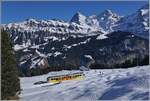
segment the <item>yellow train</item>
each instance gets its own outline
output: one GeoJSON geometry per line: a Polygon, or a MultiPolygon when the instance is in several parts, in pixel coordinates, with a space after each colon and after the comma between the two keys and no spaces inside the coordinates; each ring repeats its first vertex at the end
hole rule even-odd
{"type": "Polygon", "coordinates": [[[47,82],[52,83],[57,83],[68,80],[79,79],[84,79],[84,75],[83,72],[77,72],[79,73],[74,73],[65,75],[51,76],[47,78],[47,82]]]}

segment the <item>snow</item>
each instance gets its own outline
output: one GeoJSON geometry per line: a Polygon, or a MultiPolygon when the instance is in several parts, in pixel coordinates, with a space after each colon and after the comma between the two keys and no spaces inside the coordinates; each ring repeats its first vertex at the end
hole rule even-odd
{"type": "Polygon", "coordinates": [[[41,53],[36,49],[36,53],[41,57],[48,57],[46,55],[41,53]]]}
{"type": "Polygon", "coordinates": [[[20,61],[20,65],[24,64],[26,61],[22,61],[21,63],[20,61]]]}
{"type": "Polygon", "coordinates": [[[88,71],[89,69],[84,66],[81,66],[78,68],[82,71],[88,71]]]}
{"type": "Polygon", "coordinates": [[[39,23],[36,21],[36,19],[31,18],[26,20],[29,22],[39,23]]]}
{"type": "Polygon", "coordinates": [[[100,40],[108,38],[105,34],[102,34],[100,35],[95,39],[100,40]]]}
{"type": "Polygon", "coordinates": [[[23,52],[27,52],[31,50],[28,50],[27,48],[23,50],[23,52]]]}
{"type": "Polygon", "coordinates": [[[43,59],[38,63],[39,67],[41,65],[45,65],[45,60],[43,59]]]}
{"type": "Polygon", "coordinates": [[[52,47],[51,50],[55,50],[55,47],[52,47]]]}
{"type": "Polygon", "coordinates": [[[62,54],[63,53],[57,51],[54,53],[54,57],[58,57],[57,56],[62,54]]]}
{"type": "Polygon", "coordinates": [[[17,44],[15,45],[14,45],[13,49],[16,51],[22,50],[23,49],[27,47],[28,46],[23,45],[25,44],[21,45],[17,44]]]}
{"type": "Polygon", "coordinates": [[[65,48],[65,50],[69,49],[73,47],[77,47],[76,46],[85,44],[91,40],[91,38],[86,39],[85,41],[77,43],[78,44],[73,44],[69,46],[67,45],[63,45],[63,48],[65,48]]]}
{"type": "Polygon", "coordinates": [[[39,45],[34,45],[29,48],[33,48],[38,49],[39,47],[39,45]]]}
{"type": "Polygon", "coordinates": [[[15,42],[18,38],[18,35],[14,40],[15,42]]]}
{"type": "Polygon", "coordinates": [[[110,10],[106,10],[104,11],[98,15],[99,25],[100,23],[100,28],[106,33],[112,32],[114,30],[112,28],[120,19],[122,17],[116,14],[110,10]]]}
{"type": "MultiPolygon", "coordinates": [[[[86,33],[90,30],[88,30],[90,27],[91,31],[95,31],[95,28],[91,28],[91,26],[86,25],[83,23],[82,23],[84,19],[83,17],[85,16],[79,16],[81,17],[80,21],[81,19],[80,23],[81,21],[81,25],[76,23],[71,22],[73,23],[71,23],[58,20],[41,20],[29,19],[25,21],[21,22],[7,24],[6,26],[4,24],[4,27],[10,28],[8,29],[14,28],[19,32],[29,32],[27,33],[32,32],[30,33],[37,31],[42,31],[47,32],[47,31],[51,33],[57,33],[61,34],[72,33],[86,33]],[[75,29],[70,29],[69,26],[71,26],[75,29]],[[30,23],[34,23],[31,27],[30,23]]],[[[55,41],[59,39],[56,37],[51,38],[54,40],[52,41],[55,41]]],[[[43,39],[46,40],[48,39],[43,39]]]]}
{"type": "Polygon", "coordinates": [[[79,44],[74,44],[71,46],[75,46],[74,47],[78,45],[79,44]]]}
{"type": "Polygon", "coordinates": [[[52,53],[48,53],[47,56],[52,56],[52,53]]]}
{"type": "Polygon", "coordinates": [[[144,26],[148,26],[148,23],[144,22],[142,22],[144,26]]]}
{"type": "Polygon", "coordinates": [[[53,41],[55,41],[59,39],[56,37],[52,37],[53,41]]]}
{"type": "Polygon", "coordinates": [[[36,64],[37,64],[42,60],[40,59],[34,59],[36,60],[32,60],[32,64],[31,64],[30,68],[36,68],[36,64]]]}
{"type": "Polygon", "coordinates": [[[104,17],[99,18],[102,20],[104,20],[104,17]]]}
{"type": "Polygon", "coordinates": [[[91,55],[84,55],[84,57],[88,58],[93,60],[93,59],[91,55]]]}
{"type": "Polygon", "coordinates": [[[86,25],[86,16],[85,16],[79,12],[77,12],[73,17],[70,22],[72,22],[76,23],[80,25],[86,25]]]}
{"type": "Polygon", "coordinates": [[[83,71],[86,77],[82,80],[75,80],[65,81],[59,84],[53,84],[47,83],[42,85],[34,85],[32,84],[38,81],[45,81],[47,77],[51,75],[60,74],[66,72],[71,72],[69,71],[50,72],[50,73],[44,75],[31,77],[24,77],[20,78],[21,86],[22,91],[21,92],[20,96],[21,100],[72,100],[148,100],[149,98],[149,66],[142,66],[138,67],[135,67],[127,69],[100,69],[85,71],[83,71]]]}
{"type": "Polygon", "coordinates": [[[142,8],[138,10],[136,10],[138,11],[130,15],[123,17],[122,20],[118,23],[118,27],[117,24],[113,29],[117,31],[117,30],[122,31],[126,31],[131,32],[135,34],[144,38],[147,38],[149,34],[148,32],[149,30],[148,24],[149,20],[149,12],[148,5],[145,5],[144,9],[142,8]],[[145,8],[146,7],[148,8],[145,8]],[[146,34],[143,34],[144,33],[146,34]]]}
{"type": "Polygon", "coordinates": [[[149,12],[149,10],[147,9],[141,9],[141,14],[144,15],[148,14],[149,12]]]}

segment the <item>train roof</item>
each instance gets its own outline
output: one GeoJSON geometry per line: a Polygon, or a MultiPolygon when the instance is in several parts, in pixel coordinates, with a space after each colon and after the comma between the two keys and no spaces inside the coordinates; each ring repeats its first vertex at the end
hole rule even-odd
{"type": "Polygon", "coordinates": [[[84,72],[80,71],[61,71],[57,72],[50,72],[48,78],[53,77],[66,76],[68,76],[74,74],[82,74],[84,72]]]}

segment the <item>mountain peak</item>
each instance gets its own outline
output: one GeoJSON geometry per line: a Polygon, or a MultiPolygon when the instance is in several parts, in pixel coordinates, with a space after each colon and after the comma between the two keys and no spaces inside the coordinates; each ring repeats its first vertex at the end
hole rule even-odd
{"type": "MultiPolygon", "coordinates": [[[[149,5],[147,4],[143,6],[139,9],[138,9],[137,13],[138,11],[139,16],[146,16],[144,15],[148,16],[149,14],[149,5]]],[[[148,22],[148,19],[147,20],[148,22]]]]}
{"type": "Polygon", "coordinates": [[[32,18],[27,18],[26,21],[36,21],[36,19],[32,18]]]}
{"type": "Polygon", "coordinates": [[[97,16],[97,18],[99,22],[100,25],[104,31],[109,32],[113,31],[112,26],[114,26],[116,22],[120,20],[120,16],[119,16],[115,13],[108,9],[105,10],[97,16]]]}
{"type": "Polygon", "coordinates": [[[70,22],[74,22],[78,24],[83,25],[85,23],[86,17],[87,16],[85,16],[79,12],[75,13],[75,14],[70,21],[70,22]]]}
{"type": "Polygon", "coordinates": [[[82,13],[78,11],[78,12],[75,13],[75,15],[84,15],[82,13]]]}
{"type": "Polygon", "coordinates": [[[112,10],[107,9],[103,11],[100,15],[107,16],[113,15],[116,14],[111,11],[112,10]]]}
{"type": "Polygon", "coordinates": [[[106,19],[110,17],[110,18],[114,18],[117,19],[115,18],[119,19],[121,17],[119,16],[115,13],[108,9],[107,9],[105,10],[97,16],[99,18],[97,19],[105,18],[106,18],[106,19]]]}
{"type": "Polygon", "coordinates": [[[107,13],[111,14],[113,12],[109,9],[104,10],[105,13],[107,13]]]}
{"type": "Polygon", "coordinates": [[[39,22],[35,19],[33,18],[29,18],[25,20],[29,23],[37,23],[39,22]]]}

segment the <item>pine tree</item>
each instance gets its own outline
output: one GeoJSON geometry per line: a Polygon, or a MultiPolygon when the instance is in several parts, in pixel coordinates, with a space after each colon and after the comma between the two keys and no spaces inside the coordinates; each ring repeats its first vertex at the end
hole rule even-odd
{"type": "Polygon", "coordinates": [[[2,31],[1,34],[1,57],[2,55],[1,60],[2,60],[1,63],[1,68],[2,66],[1,71],[1,94],[2,100],[16,99],[18,98],[17,93],[18,92],[20,91],[20,83],[18,75],[18,71],[17,70],[15,57],[12,47],[11,42],[10,42],[8,34],[6,32],[2,31]]]}

